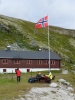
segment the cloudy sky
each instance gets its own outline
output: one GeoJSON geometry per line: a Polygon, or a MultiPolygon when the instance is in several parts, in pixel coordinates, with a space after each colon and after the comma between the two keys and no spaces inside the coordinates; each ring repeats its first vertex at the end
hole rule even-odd
{"type": "Polygon", "coordinates": [[[0,13],[1,15],[5,15],[11,17],[17,18],[29,21],[34,22],[36,23],[39,19],[47,15],[48,15],[49,19],[49,25],[62,27],[63,28],[71,29],[75,29],[75,0],[0,0],[0,13]]]}

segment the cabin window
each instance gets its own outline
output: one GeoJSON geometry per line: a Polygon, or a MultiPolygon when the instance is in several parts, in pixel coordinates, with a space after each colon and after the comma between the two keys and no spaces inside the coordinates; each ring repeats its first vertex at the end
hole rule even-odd
{"type": "Polygon", "coordinates": [[[8,60],[7,59],[3,59],[2,62],[4,64],[8,64],[8,60]]]}
{"type": "Polygon", "coordinates": [[[27,64],[32,64],[32,60],[27,60],[27,64]]]}
{"type": "Polygon", "coordinates": [[[16,64],[20,64],[20,60],[14,60],[15,65],[16,64]]]}
{"type": "Polygon", "coordinates": [[[38,60],[37,62],[40,66],[42,64],[42,60],[38,60]]]}
{"type": "Polygon", "coordinates": [[[30,69],[27,69],[27,72],[30,72],[30,69]]]}
{"type": "Polygon", "coordinates": [[[50,65],[55,65],[55,61],[54,60],[50,62],[52,64],[50,65]]]}
{"type": "Polygon", "coordinates": [[[44,60],[44,64],[46,65],[50,62],[48,60],[44,60]]]}
{"type": "Polygon", "coordinates": [[[6,69],[3,69],[3,72],[6,72],[6,69]]]}

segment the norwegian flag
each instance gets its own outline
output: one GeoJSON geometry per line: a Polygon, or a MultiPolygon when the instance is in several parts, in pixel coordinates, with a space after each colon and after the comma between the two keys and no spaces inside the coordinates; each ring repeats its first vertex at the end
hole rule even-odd
{"type": "Polygon", "coordinates": [[[35,28],[40,28],[49,26],[48,25],[48,16],[44,16],[46,17],[42,18],[36,23],[35,28]]]}

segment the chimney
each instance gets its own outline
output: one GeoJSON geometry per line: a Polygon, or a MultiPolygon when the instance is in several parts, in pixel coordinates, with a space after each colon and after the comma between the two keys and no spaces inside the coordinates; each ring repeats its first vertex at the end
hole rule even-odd
{"type": "Polygon", "coordinates": [[[41,47],[40,49],[39,47],[39,51],[42,51],[41,47]]]}
{"type": "Polygon", "coordinates": [[[10,51],[11,46],[7,46],[7,51],[10,51]]]}

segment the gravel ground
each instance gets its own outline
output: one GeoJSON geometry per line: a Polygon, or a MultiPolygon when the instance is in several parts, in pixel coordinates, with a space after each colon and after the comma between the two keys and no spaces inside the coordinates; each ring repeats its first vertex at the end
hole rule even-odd
{"type": "Polygon", "coordinates": [[[23,96],[20,96],[20,98],[15,100],[75,100],[75,94],[73,93],[71,92],[73,91],[68,90],[68,86],[62,85],[64,84],[59,84],[59,85],[55,83],[57,85],[55,86],[56,85],[52,86],[50,83],[49,87],[43,87],[39,88],[35,87],[37,88],[32,88],[28,93],[23,96]]]}

